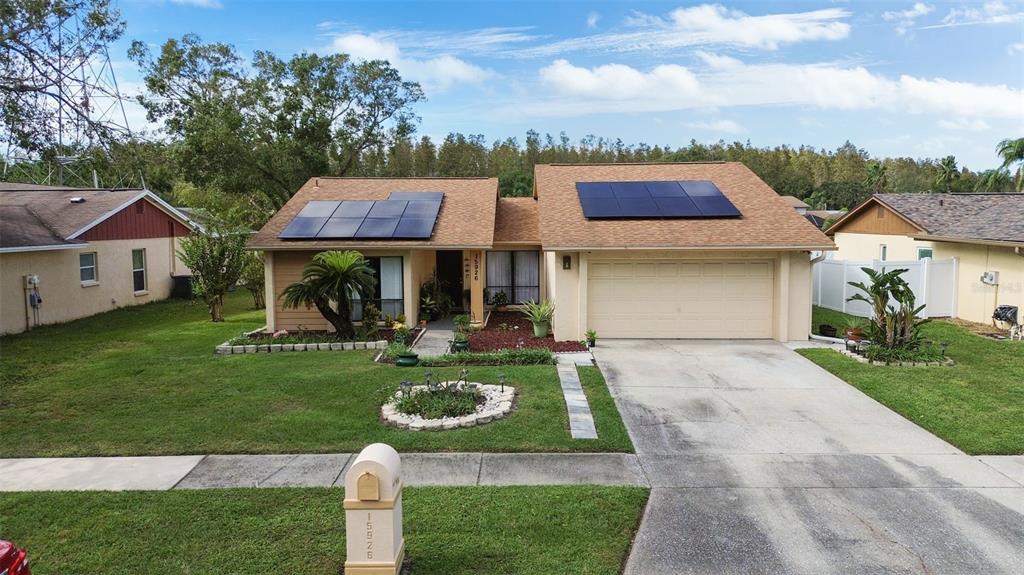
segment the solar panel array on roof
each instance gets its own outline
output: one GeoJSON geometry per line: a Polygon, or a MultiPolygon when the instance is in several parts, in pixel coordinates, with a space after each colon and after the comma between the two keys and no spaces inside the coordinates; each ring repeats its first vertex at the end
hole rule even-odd
{"type": "Polygon", "coordinates": [[[284,239],[430,239],[444,195],[440,192],[393,192],[387,200],[309,201],[278,236],[284,239]]]}
{"type": "Polygon", "coordinates": [[[711,181],[681,181],[603,182],[576,182],[578,196],[585,216],[589,219],[639,219],[726,218],[738,217],[742,214],[711,181]]]}

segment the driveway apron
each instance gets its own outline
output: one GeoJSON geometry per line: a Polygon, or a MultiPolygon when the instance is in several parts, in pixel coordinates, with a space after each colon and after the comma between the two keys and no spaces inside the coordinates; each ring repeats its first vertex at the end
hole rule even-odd
{"type": "Polygon", "coordinates": [[[603,340],[594,352],[636,447],[642,469],[654,489],[625,571],[628,575],[762,573],[1024,573],[1024,485],[979,458],[968,456],[868,397],[779,343],[767,341],[659,340],[603,340]]]}

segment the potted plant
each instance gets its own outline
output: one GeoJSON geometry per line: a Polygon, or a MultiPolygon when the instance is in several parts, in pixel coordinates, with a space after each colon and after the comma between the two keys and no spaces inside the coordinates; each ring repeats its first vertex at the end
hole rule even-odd
{"type": "Polygon", "coordinates": [[[861,341],[863,334],[863,326],[864,324],[862,320],[858,318],[851,318],[846,321],[846,325],[843,332],[844,338],[853,341],[861,341]]]}
{"type": "Polygon", "coordinates": [[[535,337],[541,338],[548,336],[549,324],[552,318],[555,307],[553,303],[549,301],[540,302],[540,303],[530,300],[524,304],[523,312],[533,325],[535,337]]]}
{"type": "Polygon", "coordinates": [[[836,337],[837,333],[837,328],[829,324],[819,324],[819,334],[826,337],[836,337]]]}
{"type": "Polygon", "coordinates": [[[585,334],[588,347],[592,348],[596,346],[597,335],[596,331],[592,329],[588,329],[585,334]]]}
{"type": "Polygon", "coordinates": [[[503,291],[499,291],[492,297],[492,302],[495,308],[499,312],[503,312],[507,311],[509,302],[508,295],[503,291]]]}
{"type": "Polygon", "coordinates": [[[412,367],[417,365],[419,361],[418,354],[410,350],[408,351],[404,351],[398,354],[395,365],[401,367],[412,367]]]}
{"type": "MultiPolygon", "coordinates": [[[[432,320],[436,318],[439,310],[438,304],[432,297],[425,295],[421,297],[420,306],[420,311],[425,320],[432,320]]],[[[420,323],[425,323],[423,319],[420,323]]]]}
{"type": "Polygon", "coordinates": [[[454,336],[451,347],[453,353],[456,352],[469,351],[469,342],[468,338],[465,333],[461,332],[457,332],[454,336]]]}

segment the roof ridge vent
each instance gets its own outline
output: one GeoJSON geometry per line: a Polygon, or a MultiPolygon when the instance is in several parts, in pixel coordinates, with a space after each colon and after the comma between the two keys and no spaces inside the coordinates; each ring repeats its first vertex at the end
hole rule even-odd
{"type": "Polygon", "coordinates": [[[74,204],[78,204],[85,203],[85,198],[80,196],[75,196],[70,198],[70,203],[74,204]]]}

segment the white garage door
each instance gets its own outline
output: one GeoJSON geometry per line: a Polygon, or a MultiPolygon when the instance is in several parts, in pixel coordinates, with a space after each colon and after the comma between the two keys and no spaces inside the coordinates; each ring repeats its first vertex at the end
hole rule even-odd
{"type": "Polygon", "coordinates": [[[772,334],[773,296],[773,263],[769,260],[699,261],[690,260],[609,260],[588,262],[588,327],[597,331],[600,337],[613,338],[770,338],[772,334]]]}

